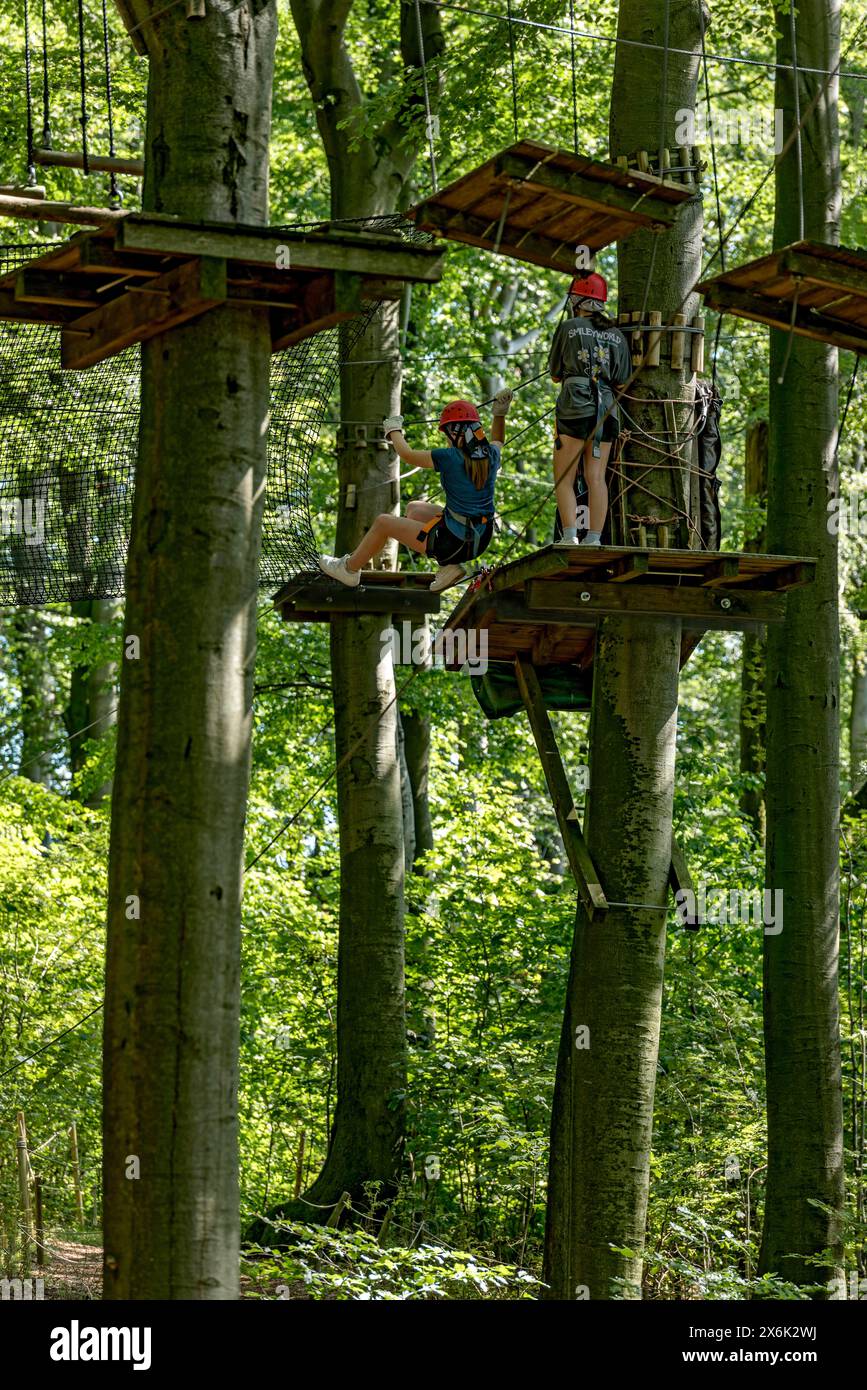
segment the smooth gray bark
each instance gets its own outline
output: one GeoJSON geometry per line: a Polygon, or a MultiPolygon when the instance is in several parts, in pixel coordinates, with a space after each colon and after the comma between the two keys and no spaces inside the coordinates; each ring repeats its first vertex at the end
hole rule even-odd
{"type": "MultiPolygon", "coordinates": [[[[122,663],[116,780],[112,811],[104,1061],[105,1298],[114,1299],[233,1299],[237,1297],[239,1236],[237,1103],[240,905],[244,822],[249,773],[257,582],[269,393],[270,336],[266,310],[218,308],[143,345],[139,456],[127,576],[126,655],[122,663]]],[[[267,223],[268,147],[276,10],[273,0],[209,0],[205,19],[190,23],[176,6],[146,29],[150,55],[144,206],[203,220],[267,223]]]]}
{"type": "MultiPolygon", "coordinates": [[[[544,1276],[553,1299],[640,1297],[665,947],[665,906],[670,858],[681,628],[677,619],[652,622],[628,618],[605,621],[596,642],[589,781],[585,829],[590,851],[609,901],[654,907],[611,907],[604,922],[591,925],[579,905],[553,1103],[544,1276]]],[[[624,46],[617,48],[611,106],[611,157],[661,145],[675,148],[675,111],[695,105],[701,14],[698,2],[673,8],[669,44],[689,54],[670,53],[664,78],[661,54],[624,46]]],[[[696,297],[688,293],[700,270],[701,204],[686,205],[675,228],[660,237],[655,250],[651,233],[636,233],[619,248],[619,308],[660,308],[665,322],[677,311],[695,313],[696,297]]],[[[618,36],[663,45],[663,7],[659,0],[621,0],[618,36]]],[[[688,417],[694,390],[691,372],[672,372],[663,352],[662,365],[638,378],[630,394],[652,393],[684,402],[679,418],[688,417]]],[[[655,500],[633,492],[628,509],[665,518],[686,490],[674,470],[654,474],[655,500]]],[[[658,407],[629,404],[632,415],[658,433],[661,421],[658,407]]]]}
{"type": "MultiPolygon", "coordinates": [[[[783,892],[784,930],[764,937],[764,1026],[767,1084],[768,1168],[760,1267],[802,1284],[822,1283],[833,1277],[841,1249],[839,1221],[843,1198],[843,1141],[838,986],[839,918],[839,657],[837,538],[829,531],[827,505],[839,487],[835,450],[838,404],[837,349],[774,330],[771,334],[768,541],[770,552],[808,555],[818,560],[815,582],[789,595],[786,622],[769,629],[767,648],[767,820],[766,887],[783,892]],[[826,1267],[810,1261],[824,1249],[832,1252],[826,1267]]],[[[840,192],[837,81],[801,73],[804,236],[833,243],[838,239],[840,192]]],[[[840,56],[840,3],[833,0],[819,8],[800,7],[796,15],[799,66],[833,71],[840,56]]],[[[774,244],[778,247],[800,239],[798,162],[795,145],[777,166],[774,244]]],[[[775,104],[783,109],[786,134],[795,129],[792,68],[778,67],[775,104]]],[[[789,16],[778,12],[778,63],[791,64],[789,16]]]]}

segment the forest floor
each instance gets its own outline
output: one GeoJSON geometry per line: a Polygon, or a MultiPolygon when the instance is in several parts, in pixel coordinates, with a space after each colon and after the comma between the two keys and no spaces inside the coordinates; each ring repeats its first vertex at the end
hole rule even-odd
{"type": "MultiPolygon", "coordinates": [[[[54,1238],[49,1243],[50,1263],[46,1266],[32,1269],[31,1277],[44,1279],[44,1301],[100,1301],[102,1291],[102,1266],[103,1248],[97,1244],[54,1238]]],[[[264,1281],[241,1275],[241,1298],[280,1298],[292,1301],[310,1299],[309,1291],[302,1280],[287,1283],[274,1279],[264,1281]]]]}

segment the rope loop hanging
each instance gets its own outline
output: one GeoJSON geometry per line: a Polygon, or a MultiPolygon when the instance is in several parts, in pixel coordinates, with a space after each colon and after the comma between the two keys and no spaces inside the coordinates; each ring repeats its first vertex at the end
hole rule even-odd
{"type": "MultiPolygon", "coordinates": [[[[110,57],[107,0],[102,0],[102,14],[107,114],[109,145],[109,156],[114,159],[116,153],[114,133],[112,86],[112,74],[110,57]]],[[[112,169],[110,173],[110,187],[109,206],[114,209],[119,208],[122,202],[122,196],[118,187],[116,171],[112,169]]]]}
{"type": "Polygon", "coordinates": [[[83,170],[86,177],[90,172],[88,146],[88,119],[86,88],[86,66],[83,0],[78,0],[79,66],[80,90],[80,122],[82,134],[82,148],[83,170]]]}
{"type": "Polygon", "coordinates": [[[507,0],[507,9],[509,44],[512,98],[513,131],[515,143],[519,141],[518,102],[518,92],[516,62],[514,25],[511,0],[507,0]]]}
{"type": "Polygon", "coordinates": [[[415,10],[423,86],[427,137],[431,170],[432,189],[435,194],[438,190],[438,181],[436,161],[434,133],[434,122],[431,108],[423,28],[420,0],[415,0],[415,10]]]}
{"type": "Polygon", "coordinates": [[[30,30],[29,0],[24,0],[25,77],[26,109],[27,172],[28,187],[35,185],[36,181],[32,100],[32,80],[30,30]]]}
{"type": "Polygon", "coordinates": [[[52,140],[50,113],[49,71],[48,64],[47,15],[46,9],[47,0],[42,0],[41,8],[42,28],[42,127],[41,144],[43,149],[51,149],[52,140]]]}

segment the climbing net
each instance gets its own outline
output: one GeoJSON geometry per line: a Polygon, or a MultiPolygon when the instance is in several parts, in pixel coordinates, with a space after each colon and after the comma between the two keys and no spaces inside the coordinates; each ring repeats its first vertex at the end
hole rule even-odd
{"type": "MultiPolygon", "coordinates": [[[[54,326],[23,323],[0,323],[0,605],[34,605],[122,595],[130,529],[139,425],[140,350],[135,347],[80,372],[61,370],[59,332],[54,326]]],[[[374,300],[359,317],[304,340],[272,357],[268,464],[259,584],[273,587],[312,567],[317,551],[309,503],[309,469],[342,365],[351,355],[381,306],[374,300]]],[[[45,248],[0,246],[0,274],[11,273],[45,248]]],[[[422,235],[392,216],[353,222],[354,229],[398,232],[414,239],[422,235]]],[[[323,228],[331,224],[300,224],[323,228]]]]}

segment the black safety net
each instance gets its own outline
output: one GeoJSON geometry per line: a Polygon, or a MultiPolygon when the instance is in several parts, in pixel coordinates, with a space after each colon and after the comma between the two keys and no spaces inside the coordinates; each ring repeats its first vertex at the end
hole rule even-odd
{"type": "MultiPolygon", "coordinates": [[[[80,372],[60,369],[60,330],[52,325],[0,321],[0,605],[34,605],[122,595],[131,517],[139,420],[140,349],[134,347],[80,372]]],[[[306,339],[272,356],[269,444],[260,583],[273,588],[314,565],[317,550],[309,507],[309,469],[343,362],[350,356],[380,305],[372,303],[365,315],[306,339]]],[[[18,269],[47,247],[0,247],[0,275],[18,269]]],[[[393,231],[414,240],[421,235],[392,217],[351,224],[357,229],[393,231]]]]}

